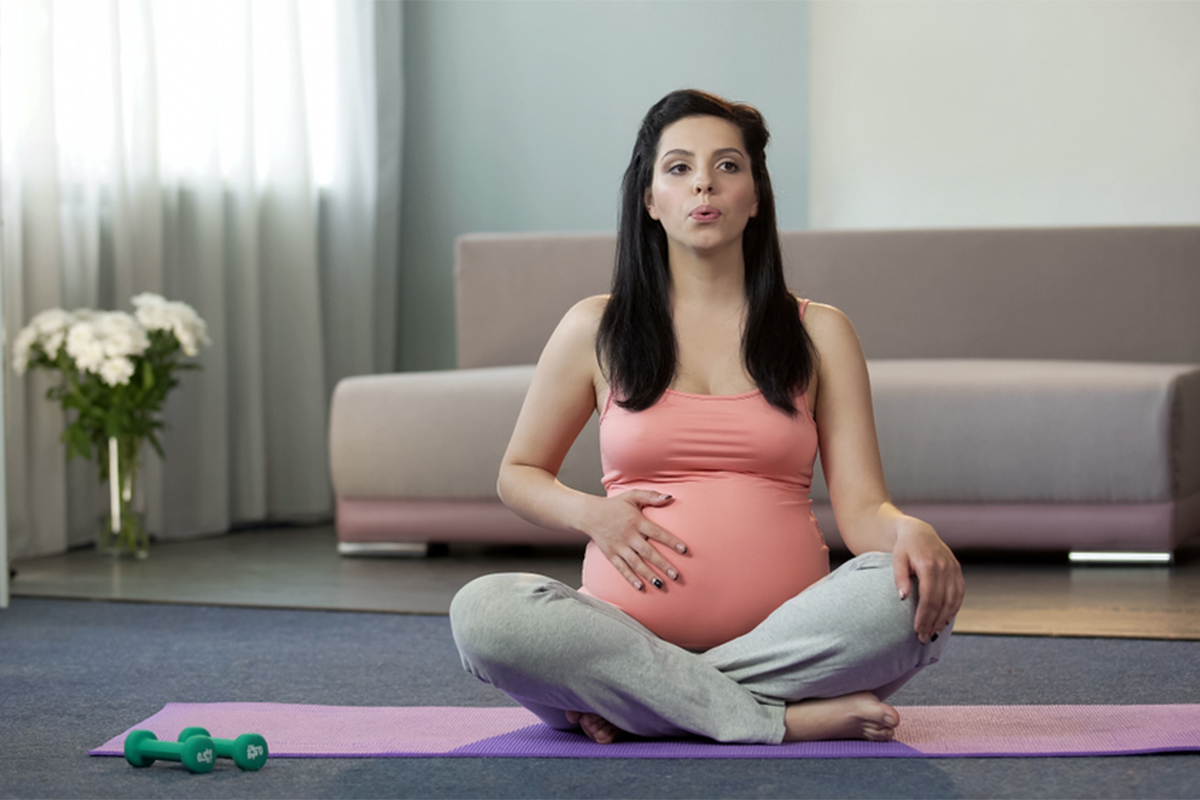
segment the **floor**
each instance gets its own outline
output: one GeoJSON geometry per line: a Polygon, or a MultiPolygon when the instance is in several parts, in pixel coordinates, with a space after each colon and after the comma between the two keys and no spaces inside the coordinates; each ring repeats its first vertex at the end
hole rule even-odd
{"type": "MultiPolygon", "coordinates": [[[[445,614],[456,590],[476,576],[501,571],[533,571],[579,585],[580,547],[505,547],[453,544],[446,552],[426,558],[338,556],[333,526],[263,528],[192,541],[156,543],[145,561],[111,560],[86,547],[58,556],[13,562],[18,574],[10,586],[14,596],[437,614],[445,614]]],[[[1180,550],[1173,566],[1072,566],[1062,557],[986,553],[960,554],[969,592],[954,629],[960,633],[1179,639],[1200,640],[1200,545],[1180,550]]]]}
{"type": "MultiPolygon", "coordinates": [[[[15,598],[0,621],[0,798],[647,798],[904,798],[1197,798],[1200,752],[1094,758],[648,759],[596,758],[271,759],[262,771],[242,773],[224,760],[208,775],[190,775],[177,764],[158,762],[151,769],[134,770],[118,758],[87,758],[84,753],[155,713],[166,703],[262,702],[354,706],[504,706],[513,702],[463,670],[445,617],[15,598]]],[[[960,635],[941,662],[889,698],[903,706],[1002,704],[1019,705],[1179,704],[1200,702],[1200,642],[960,635]]]]}

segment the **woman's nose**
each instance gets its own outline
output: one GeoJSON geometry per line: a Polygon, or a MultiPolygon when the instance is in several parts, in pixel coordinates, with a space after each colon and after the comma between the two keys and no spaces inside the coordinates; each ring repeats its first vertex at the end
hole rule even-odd
{"type": "Polygon", "coordinates": [[[711,193],[713,189],[713,183],[707,174],[697,172],[696,178],[694,186],[694,190],[696,194],[707,193],[711,193]]]}

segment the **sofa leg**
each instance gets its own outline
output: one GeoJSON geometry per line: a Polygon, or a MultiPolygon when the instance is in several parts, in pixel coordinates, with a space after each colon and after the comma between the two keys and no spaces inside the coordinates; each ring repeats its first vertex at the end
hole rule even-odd
{"type": "Polygon", "coordinates": [[[424,542],[338,542],[338,554],[344,556],[392,556],[424,558],[429,554],[429,544],[424,542]]]}

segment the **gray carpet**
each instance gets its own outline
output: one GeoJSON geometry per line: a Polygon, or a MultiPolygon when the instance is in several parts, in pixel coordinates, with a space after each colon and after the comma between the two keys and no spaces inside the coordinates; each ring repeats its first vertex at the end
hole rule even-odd
{"type": "MultiPolygon", "coordinates": [[[[461,671],[445,617],[110,603],[16,598],[0,622],[0,797],[34,798],[131,797],[352,797],[1197,797],[1200,793],[1200,754],[1058,759],[668,760],[450,759],[274,759],[259,773],[243,773],[225,765],[208,775],[193,775],[164,762],[136,771],[119,758],[89,758],[85,752],[172,702],[260,701],[344,705],[510,705],[512,701],[461,671]]],[[[1200,703],[1200,642],[957,636],[942,662],[921,675],[890,700],[897,705],[1063,703],[1200,703]]]]}

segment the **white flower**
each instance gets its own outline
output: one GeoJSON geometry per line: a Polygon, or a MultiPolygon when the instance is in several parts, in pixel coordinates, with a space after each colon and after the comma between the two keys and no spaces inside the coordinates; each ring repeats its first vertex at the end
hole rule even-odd
{"type": "Polygon", "coordinates": [[[207,335],[206,323],[198,315],[192,307],[182,302],[166,300],[160,296],[150,293],[143,293],[133,298],[138,322],[148,330],[167,330],[172,332],[184,353],[189,356],[196,356],[199,346],[212,344],[207,335]]]}
{"type": "Polygon", "coordinates": [[[20,331],[13,345],[13,355],[14,369],[19,376],[26,372],[31,351],[34,345],[39,345],[50,359],[56,359],[67,330],[76,320],[75,315],[60,308],[54,308],[36,314],[28,325],[20,331]]]}
{"type": "Polygon", "coordinates": [[[96,327],[103,342],[105,354],[110,358],[141,355],[149,346],[149,339],[145,331],[133,316],[125,312],[109,312],[98,316],[92,323],[96,327]]]}
{"type": "Polygon", "coordinates": [[[148,330],[171,329],[171,322],[166,309],[168,302],[161,296],[151,293],[142,293],[132,298],[132,302],[135,307],[135,315],[138,321],[148,330]]]}
{"type": "MultiPolygon", "coordinates": [[[[100,372],[109,361],[120,362],[142,354],[149,346],[149,340],[144,330],[132,316],[124,312],[101,312],[86,320],[77,322],[69,329],[66,339],[67,351],[79,369],[101,375],[111,386],[116,384],[109,378],[123,373],[123,368],[109,365],[107,374],[100,372]]],[[[124,383],[128,379],[116,381],[124,383]]]]}
{"type": "Polygon", "coordinates": [[[98,336],[93,321],[81,321],[72,326],[68,332],[66,339],[66,349],[68,354],[74,361],[77,368],[82,370],[94,372],[99,369],[104,360],[103,345],[98,336]]]}
{"type": "Polygon", "coordinates": [[[30,321],[30,326],[36,328],[40,334],[48,335],[67,329],[75,320],[75,315],[60,308],[54,308],[39,313],[30,321]]]}
{"type": "Polygon", "coordinates": [[[38,333],[32,326],[28,326],[19,332],[13,343],[13,366],[17,375],[23,375],[27,368],[31,349],[38,339],[38,333]]]}
{"type": "Polygon", "coordinates": [[[13,368],[19,376],[25,374],[35,348],[39,348],[52,360],[57,359],[63,346],[77,369],[99,375],[110,386],[127,383],[135,369],[132,359],[143,354],[150,346],[149,331],[162,330],[170,332],[186,355],[196,356],[199,346],[211,344],[204,320],[186,303],[169,301],[157,294],[143,293],[133,298],[135,316],[125,312],[107,312],[84,308],[70,312],[57,308],[39,312],[13,341],[13,368]]]}
{"type": "Polygon", "coordinates": [[[149,292],[143,292],[133,297],[131,301],[135,307],[139,308],[165,304],[167,302],[165,298],[157,294],[149,292]]]}
{"type": "Polygon", "coordinates": [[[58,331],[48,336],[44,337],[41,343],[44,351],[51,360],[57,359],[59,350],[65,339],[66,331],[58,331]]]}
{"type": "Polygon", "coordinates": [[[115,386],[119,384],[127,384],[134,373],[133,363],[127,358],[123,357],[106,359],[97,371],[104,382],[111,386],[115,386]]]}

